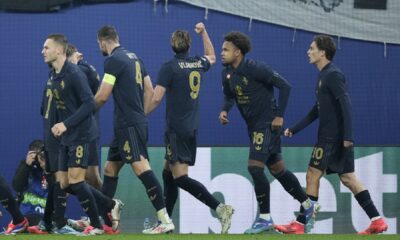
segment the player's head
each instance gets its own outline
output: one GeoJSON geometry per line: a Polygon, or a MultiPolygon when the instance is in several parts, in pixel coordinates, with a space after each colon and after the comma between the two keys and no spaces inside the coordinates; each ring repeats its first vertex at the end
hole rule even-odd
{"type": "Polygon", "coordinates": [[[174,52],[178,54],[180,53],[184,53],[188,52],[191,45],[191,38],[187,30],[177,30],[173,32],[171,38],[171,46],[174,52]]]}
{"type": "Polygon", "coordinates": [[[245,56],[251,49],[251,42],[248,36],[243,33],[235,31],[229,33],[224,36],[224,42],[222,48],[221,57],[223,65],[227,65],[231,64],[245,56]]]}
{"type": "Polygon", "coordinates": [[[100,49],[103,55],[106,56],[109,54],[106,47],[109,44],[119,44],[119,37],[115,27],[114,27],[110,25],[106,25],[102,27],[97,31],[97,39],[99,46],[100,49]]]}
{"type": "Polygon", "coordinates": [[[335,55],[336,51],[336,46],[333,40],[330,36],[324,35],[316,35],[313,39],[309,49],[308,48],[307,54],[309,58],[309,62],[313,64],[314,64],[318,63],[321,59],[325,59],[329,61],[332,61],[335,55]]]}
{"type": "Polygon", "coordinates": [[[67,48],[66,55],[69,61],[75,64],[76,64],[81,60],[83,59],[83,54],[79,52],[77,48],[72,44],[70,43],[68,43],[67,48]]]}
{"type": "Polygon", "coordinates": [[[65,56],[68,42],[66,37],[64,35],[60,34],[51,34],[49,35],[48,35],[42,49],[42,54],[46,63],[50,64],[57,60],[60,56],[65,56]]]}
{"type": "Polygon", "coordinates": [[[29,148],[28,146],[29,151],[33,151],[40,152],[42,149],[43,151],[44,143],[42,140],[38,139],[34,140],[29,144],[29,148]]]}
{"type": "Polygon", "coordinates": [[[34,140],[29,144],[28,150],[31,151],[35,152],[35,159],[32,166],[35,168],[42,167],[40,168],[45,169],[45,152],[44,143],[42,140],[38,139],[34,140]]]}

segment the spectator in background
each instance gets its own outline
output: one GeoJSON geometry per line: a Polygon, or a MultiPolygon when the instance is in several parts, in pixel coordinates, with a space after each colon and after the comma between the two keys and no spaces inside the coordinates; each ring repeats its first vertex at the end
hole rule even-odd
{"type": "Polygon", "coordinates": [[[28,152],[25,159],[21,161],[15,173],[12,183],[13,188],[17,193],[17,202],[19,203],[21,212],[28,220],[30,225],[37,225],[42,218],[44,213],[44,209],[46,204],[46,200],[48,196],[48,184],[45,175],[45,163],[44,142],[41,140],[33,140],[29,145],[28,152]]]}

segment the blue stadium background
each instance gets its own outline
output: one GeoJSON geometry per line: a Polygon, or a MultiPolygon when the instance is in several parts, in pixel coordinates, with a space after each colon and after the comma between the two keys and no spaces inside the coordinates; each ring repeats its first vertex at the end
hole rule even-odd
{"type": "MultiPolygon", "coordinates": [[[[18,13],[0,12],[0,53],[0,80],[1,84],[0,103],[0,143],[1,149],[0,174],[10,181],[18,162],[25,156],[28,143],[33,139],[42,137],[42,122],[39,114],[42,90],[47,79],[48,69],[41,55],[42,46],[46,36],[51,33],[62,33],[84,53],[85,59],[96,67],[101,76],[103,72],[103,58],[98,49],[96,38],[96,30],[104,24],[113,24],[119,32],[122,45],[138,54],[143,60],[155,84],[158,71],[162,63],[172,57],[169,42],[170,33],[178,28],[191,30],[193,41],[191,53],[203,54],[202,41],[192,31],[196,22],[204,21],[219,56],[224,34],[233,30],[245,31],[252,39],[253,50],[248,57],[264,61],[288,79],[293,87],[285,118],[286,125],[290,125],[306,114],[314,102],[314,86],[318,72],[314,66],[308,64],[306,53],[314,32],[297,31],[294,42],[292,29],[261,22],[253,21],[251,31],[248,31],[248,19],[212,11],[208,15],[208,20],[204,20],[204,10],[183,3],[171,2],[166,13],[163,4],[159,3],[154,8],[153,1],[138,0],[130,3],[74,6],[56,13],[18,13]]],[[[399,103],[400,49],[399,45],[388,45],[385,58],[383,44],[345,39],[341,39],[335,62],[346,74],[352,99],[355,137],[358,145],[398,145],[400,134],[398,126],[400,118],[399,103]]],[[[220,126],[217,119],[222,102],[222,95],[220,77],[222,67],[218,58],[217,63],[210,71],[202,82],[200,99],[201,107],[201,124],[199,134],[199,145],[214,146],[226,146],[246,145],[248,141],[245,127],[236,109],[230,114],[231,124],[224,127],[220,126]]],[[[164,115],[165,109],[163,105],[149,117],[150,146],[161,146],[163,142],[164,115]]],[[[110,101],[101,111],[102,145],[108,145],[112,136],[112,105],[110,101]]],[[[315,140],[315,125],[292,139],[284,139],[284,145],[312,145],[315,140]]]]}

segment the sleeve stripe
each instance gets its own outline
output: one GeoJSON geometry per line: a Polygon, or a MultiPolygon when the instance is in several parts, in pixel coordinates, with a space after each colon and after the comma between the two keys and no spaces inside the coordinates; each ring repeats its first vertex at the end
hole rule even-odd
{"type": "Polygon", "coordinates": [[[116,81],[116,77],[110,74],[105,73],[103,78],[103,82],[110,84],[110,85],[114,85],[115,81],[116,81]]]}

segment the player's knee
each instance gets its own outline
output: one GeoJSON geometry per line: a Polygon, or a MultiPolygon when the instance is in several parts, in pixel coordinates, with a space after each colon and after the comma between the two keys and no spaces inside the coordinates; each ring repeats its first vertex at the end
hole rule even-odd
{"type": "Polygon", "coordinates": [[[312,184],[319,181],[322,175],[322,172],[320,170],[313,168],[308,168],[306,176],[307,185],[312,184]]]}
{"type": "Polygon", "coordinates": [[[286,171],[283,161],[279,161],[274,164],[270,165],[268,165],[268,168],[271,174],[276,178],[277,178],[277,176],[281,175],[286,171]]]}
{"type": "Polygon", "coordinates": [[[190,186],[190,177],[189,179],[188,175],[184,175],[174,179],[176,185],[181,188],[184,189],[184,190],[189,188],[190,186]]]}
{"type": "Polygon", "coordinates": [[[69,184],[73,184],[84,181],[85,179],[85,175],[86,175],[84,170],[77,170],[75,171],[69,171],[68,174],[68,182],[69,184]]]}
{"type": "Polygon", "coordinates": [[[64,180],[63,178],[60,182],[59,180],[60,187],[61,189],[65,189],[69,187],[69,184],[68,179],[64,180]]]}
{"type": "Polygon", "coordinates": [[[87,183],[97,189],[101,189],[102,185],[102,183],[100,177],[95,175],[86,175],[85,180],[87,183]]]}
{"type": "Polygon", "coordinates": [[[356,183],[357,183],[357,180],[354,178],[355,177],[349,174],[342,174],[341,176],[340,174],[340,179],[343,185],[344,185],[349,188],[353,188],[356,183]]]}
{"type": "Polygon", "coordinates": [[[147,171],[151,170],[151,168],[148,162],[149,161],[145,159],[140,161],[134,162],[131,164],[132,170],[135,172],[136,176],[140,176],[143,173],[147,171]]]}
{"type": "Polygon", "coordinates": [[[116,168],[111,164],[106,164],[103,171],[105,173],[103,174],[110,177],[114,177],[118,176],[118,169],[116,168]]]}
{"type": "Polygon", "coordinates": [[[254,182],[259,182],[266,178],[265,177],[264,168],[262,168],[255,166],[248,166],[248,171],[252,177],[254,182]]]}

